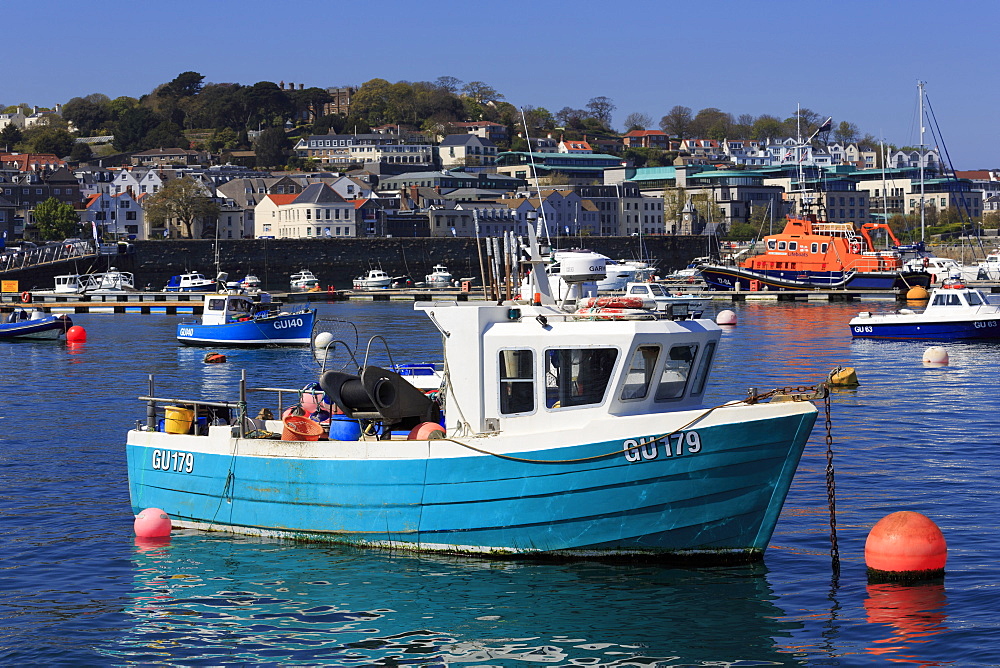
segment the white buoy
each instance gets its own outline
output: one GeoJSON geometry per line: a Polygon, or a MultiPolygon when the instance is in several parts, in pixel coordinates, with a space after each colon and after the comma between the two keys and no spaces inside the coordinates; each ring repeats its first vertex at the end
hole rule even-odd
{"type": "Polygon", "coordinates": [[[728,310],[721,310],[716,317],[716,323],[720,325],[737,325],[737,317],[734,311],[728,310]]]}
{"type": "Polygon", "coordinates": [[[949,357],[946,349],[940,346],[933,346],[926,349],[923,354],[923,364],[937,366],[947,365],[949,361],[949,357]]]}
{"type": "Polygon", "coordinates": [[[332,333],[323,331],[316,334],[314,342],[314,347],[318,350],[325,350],[334,340],[332,333]]]}

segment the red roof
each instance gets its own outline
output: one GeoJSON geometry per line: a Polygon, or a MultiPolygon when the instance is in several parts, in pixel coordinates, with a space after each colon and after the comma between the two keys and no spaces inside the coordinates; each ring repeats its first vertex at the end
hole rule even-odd
{"type": "Polygon", "coordinates": [[[623,136],[630,137],[639,137],[655,135],[658,136],[666,136],[665,132],[658,130],[634,130],[629,132],[623,136]]]}
{"type": "Polygon", "coordinates": [[[271,200],[279,206],[290,204],[294,202],[294,201],[298,196],[298,194],[270,194],[265,197],[272,199],[271,200]]]}

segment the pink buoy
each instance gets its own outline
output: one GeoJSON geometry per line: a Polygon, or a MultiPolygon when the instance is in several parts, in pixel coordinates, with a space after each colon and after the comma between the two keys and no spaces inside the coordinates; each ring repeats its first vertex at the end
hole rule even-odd
{"type": "Polygon", "coordinates": [[[67,330],[66,337],[67,342],[74,343],[81,343],[86,342],[87,338],[86,330],[82,326],[74,325],[67,330]]]}
{"type": "Polygon", "coordinates": [[[172,525],[169,517],[163,510],[156,508],[149,508],[141,511],[136,517],[134,521],[134,531],[137,536],[145,538],[165,537],[170,535],[172,525]]]}
{"type": "Polygon", "coordinates": [[[945,348],[938,346],[933,346],[926,349],[923,354],[923,361],[926,365],[939,366],[947,365],[949,362],[949,356],[947,351],[945,348]]]}
{"type": "Polygon", "coordinates": [[[431,440],[444,438],[446,434],[444,427],[437,423],[431,422],[422,422],[412,429],[408,435],[406,440],[431,440]]]}
{"type": "Polygon", "coordinates": [[[721,310],[716,317],[716,323],[720,325],[737,325],[737,317],[734,311],[728,310],[721,310]]]}

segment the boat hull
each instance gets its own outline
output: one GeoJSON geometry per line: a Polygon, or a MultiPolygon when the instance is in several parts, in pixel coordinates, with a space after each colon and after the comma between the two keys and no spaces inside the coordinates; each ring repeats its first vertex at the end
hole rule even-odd
{"type": "Polygon", "coordinates": [[[205,325],[194,322],[182,322],[177,327],[177,341],[186,345],[197,346],[234,346],[309,345],[315,316],[315,309],[302,312],[250,319],[242,322],[214,325],[205,325]]]}
{"type": "Polygon", "coordinates": [[[930,275],[923,272],[900,271],[803,273],[794,271],[754,272],[735,266],[713,265],[701,265],[700,274],[711,290],[751,290],[752,286],[751,281],[755,281],[759,290],[783,291],[829,289],[860,290],[905,290],[918,285],[927,288],[930,284],[930,275]]]}
{"type": "MultiPolygon", "coordinates": [[[[131,500],[135,513],[150,506],[165,510],[177,526],[385,548],[498,556],[532,555],[582,558],[641,557],[710,560],[753,560],[763,555],[817,413],[810,403],[719,409],[679,437],[657,440],[648,433],[634,432],[631,438],[589,439],[584,429],[558,433],[560,446],[550,444],[556,434],[473,437],[459,441],[329,441],[297,442],[230,438],[230,427],[211,427],[208,436],[178,435],[138,430],[129,431],[127,450],[131,500]],[[714,416],[728,412],[739,414],[728,421],[714,416]],[[763,416],[752,420],[754,409],[763,416]]],[[[700,411],[663,415],[658,435],[684,425],[700,411]]]]}
{"type": "Polygon", "coordinates": [[[71,319],[64,315],[50,316],[41,319],[20,321],[15,323],[0,323],[0,340],[7,339],[57,339],[65,335],[66,331],[73,326],[71,319]]]}
{"type": "Polygon", "coordinates": [[[207,285],[183,287],[165,287],[162,292],[187,293],[197,293],[214,292],[217,288],[216,284],[212,283],[207,285]]]}
{"type": "Polygon", "coordinates": [[[853,338],[904,340],[930,340],[939,341],[1000,339],[1000,315],[994,317],[943,321],[923,320],[916,318],[905,320],[895,318],[891,321],[884,321],[877,317],[852,319],[850,326],[853,338]]]}

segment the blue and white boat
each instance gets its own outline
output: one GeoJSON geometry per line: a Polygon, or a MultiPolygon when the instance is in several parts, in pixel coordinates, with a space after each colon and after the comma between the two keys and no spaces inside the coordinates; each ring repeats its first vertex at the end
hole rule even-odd
{"type": "Polygon", "coordinates": [[[309,345],[315,316],[315,309],[305,309],[295,312],[287,312],[269,308],[268,302],[256,303],[248,295],[233,293],[214,293],[205,295],[201,321],[184,321],[177,325],[177,340],[185,345],[206,346],[228,346],[309,345]]]}
{"type": "MultiPolygon", "coordinates": [[[[267,388],[241,388],[240,396],[227,401],[157,399],[152,378],[141,421],[126,436],[132,510],[157,507],[169,514],[175,527],[345,543],[359,546],[491,556],[620,557],[683,559],[697,563],[759,559],[767,546],[818,411],[808,395],[786,395],[781,402],[754,396],[713,407],[702,402],[722,331],[712,320],[663,318],[652,312],[596,318],[566,311],[553,301],[534,237],[530,232],[535,300],[505,302],[437,302],[416,304],[442,333],[444,370],[438,392],[426,393],[397,373],[368,363],[367,352],[337,358],[356,360],[357,366],[320,372],[319,385],[341,414],[330,421],[329,439],[299,440],[289,421],[249,418],[265,409],[281,414],[267,388]],[[156,429],[167,404],[178,405],[205,419],[169,433],[156,429]]],[[[314,337],[313,352],[342,345],[323,330],[314,337]]]]}
{"type": "MultiPolygon", "coordinates": [[[[172,276],[163,290],[165,292],[213,292],[217,287],[217,282],[206,278],[203,274],[196,272],[188,272],[178,275],[172,276]]],[[[225,277],[221,280],[225,281],[225,277]]]]}
{"type": "Polygon", "coordinates": [[[0,339],[28,338],[33,339],[56,339],[64,335],[74,325],[68,315],[55,315],[47,314],[39,309],[15,308],[12,312],[4,317],[0,323],[0,339]]]}
{"type": "Polygon", "coordinates": [[[927,308],[920,313],[906,307],[890,313],[862,312],[849,323],[854,338],[918,340],[1000,339],[1000,306],[991,304],[986,295],[979,290],[967,286],[958,279],[946,279],[942,286],[934,289],[931,293],[927,308]]]}

